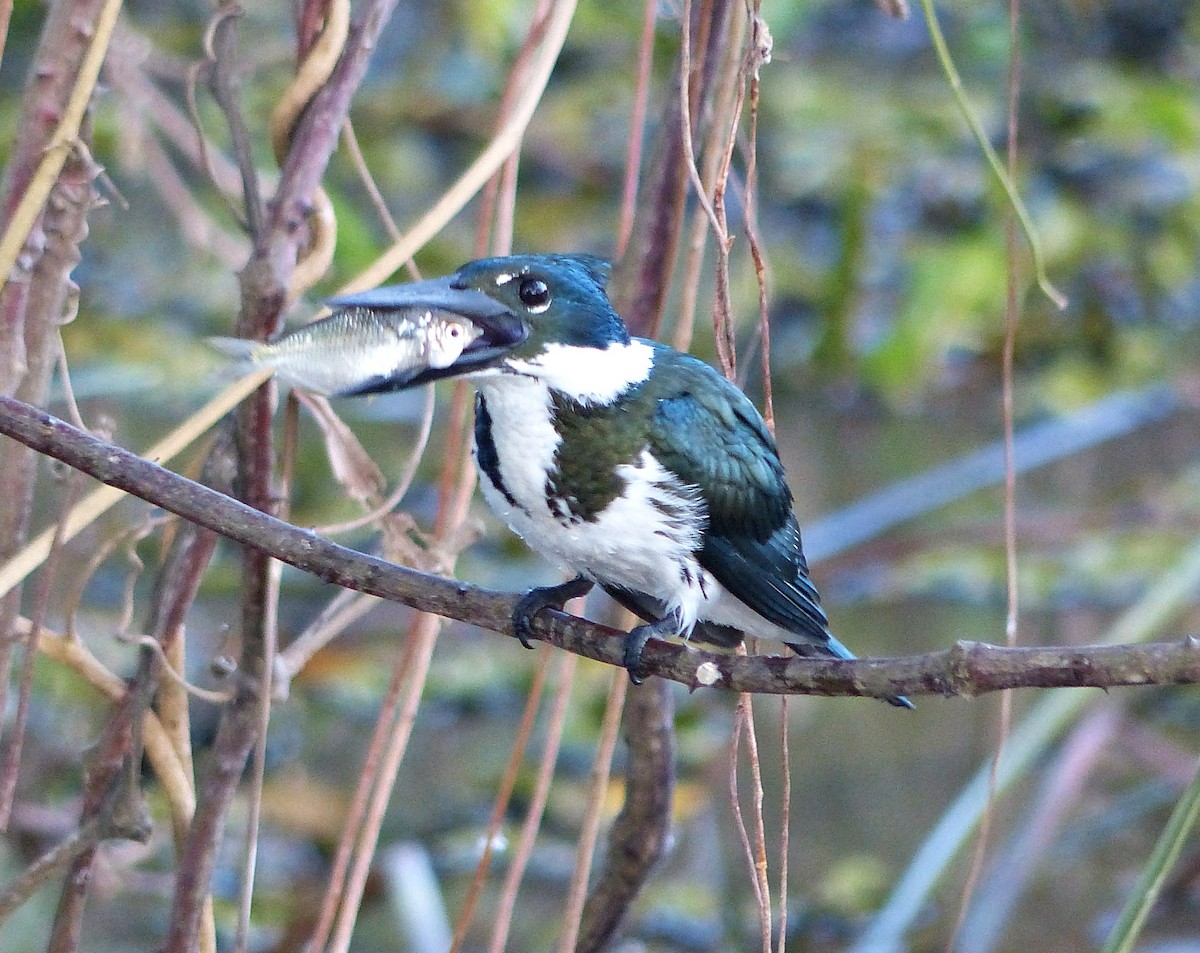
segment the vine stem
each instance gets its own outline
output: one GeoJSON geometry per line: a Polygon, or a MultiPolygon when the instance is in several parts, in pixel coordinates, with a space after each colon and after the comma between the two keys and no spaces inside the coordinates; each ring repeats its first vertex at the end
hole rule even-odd
{"type": "Polygon", "coordinates": [[[1005,193],[1018,219],[1030,249],[1037,287],[1060,310],[1066,309],[1067,298],[1053,286],[1046,273],[1044,253],[1037,232],[1012,180],[991,145],[973,108],[968,99],[937,19],[932,0],[920,0],[937,57],[950,85],[952,93],[969,127],[993,174],[1005,193]]]}
{"type": "Polygon", "coordinates": [[[518,147],[541,98],[566,37],[576,6],[575,0],[557,0],[548,18],[544,42],[530,68],[527,84],[511,115],[483,152],[438,201],[406,234],[403,239],[392,246],[369,268],[338,292],[345,293],[372,287],[385,280],[441,230],[470,200],[518,147]]]}
{"type": "Polygon", "coordinates": [[[108,0],[96,21],[91,41],[80,67],[76,82],[59,123],[36,171],[0,239],[0,275],[8,276],[50,192],[75,144],[86,108],[90,100],[113,33],[122,4],[120,0],[108,0]]]}

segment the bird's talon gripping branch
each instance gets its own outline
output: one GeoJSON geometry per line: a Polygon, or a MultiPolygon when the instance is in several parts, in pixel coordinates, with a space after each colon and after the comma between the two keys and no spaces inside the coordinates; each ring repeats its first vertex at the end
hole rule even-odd
{"type": "Polygon", "coordinates": [[[642,625],[631,630],[625,637],[624,644],[623,664],[627,671],[631,683],[635,685],[641,685],[644,679],[640,672],[642,652],[652,633],[650,625],[642,625]]]}
{"type": "Polygon", "coordinates": [[[583,576],[576,576],[575,578],[554,586],[532,588],[519,599],[514,608],[512,619],[515,635],[525,648],[532,649],[532,620],[537,613],[546,608],[553,608],[561,611],[568,600],[588,594],[594,584],[583,576]]]}
{"type": "Polygon", "coordinates": [[[626,636],[624,642],[623,664],[627,671],[632,684],[639,685],[645,680],[642,671],[642,653],[650,637],[665,638],[678,632],[678,621],[674,614],[669,615],[654,622],[635,627],[626,636]]]}

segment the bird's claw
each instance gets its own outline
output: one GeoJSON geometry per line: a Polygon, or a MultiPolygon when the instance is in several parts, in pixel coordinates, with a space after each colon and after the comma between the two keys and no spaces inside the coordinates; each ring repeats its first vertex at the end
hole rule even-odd
{"type": "Polygon", "coordinates": [[[643,649],[653,633],[653,626],[648,624],[635,627],[628,632],[624,640],[623,665],[627,671],[630,681],[634,685],[640,685],[644,680],[641,671],[643,649]]]}
{"type": "Polygon", "coordinates": [[[588,594],[594,583],[582,576],[578,576],[558,585],[530,589],[519,598],[514,607],[512,618],[515,635],[523,646],[528,649],[534,648],[531,641],[533,637],[532,620],[542,609],[553,608],[561,611],[568,600],[588,594]]]}
{"type": "Polygon", "coordinates": [[[680,624],[676,612],[670,612],[665,616],[655,621],[635,627],[627,633],[624,641],[623,664],[627,671],[632,684],[639,685],[643,682],[642,661],[643,650],[651,637],[663,638],[679,634],[680,624]]]}

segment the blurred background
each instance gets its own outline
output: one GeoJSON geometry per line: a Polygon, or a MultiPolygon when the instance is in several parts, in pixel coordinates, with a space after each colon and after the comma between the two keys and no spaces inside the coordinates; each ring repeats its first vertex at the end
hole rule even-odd
{"type": "MultiPolygon", "coordinates": [[[[764,1],[774,53],[762,72],[758,127],[758,226],[768,266],[776,432],[833,630],[861,655],[921,654],[965,639],[1004,643],[1006,591],[1001,477],[894,525],[869,526],[855,546],[841,547],[831,518],[859,501],[993,444],[1002,436],[1001,377],[1006,271],[1003,199],[938,67],[920,11],[899,22],[863,0],[764,1]]],[[[1145,0],[1047,0],[1021,8],[1020,188],[1044,243],[1050,276],[1070,302],[1061,312],[1024,281],[1014,364],[1017,430],[1068,419],[1117,394],[1138,409],[1114,437],[1060,453],[1017,483],[1020,644],[1091,644],[1181,560],[1200,528],[1195,366],[1200,315],[1200,3],[1145,0]]],[[[163,125],[183,109],[183,76],[199,53],[208,4],[131,1],[93,108],[93,155],[108,171],[77,269],[79,316],[63,330],[74,394],[86,420],[129,448],[146,447],[221,388],[229,373],[203,337],[231,333],[247,238],[163,125]]],[[[1194,765],[1200,744],[1200,695],[1192,688],[1089,690],[1078,711],[994,807],[989,853],[958,949],[1072,952],[1098,950],[1194,765]]],[[[995,749],[999,698],[919,700],[912,714],[865,699],[791,698],[788,951],[848,950],[956,796],[995,749]]],[[[424,953],[423,926],[460,909],[529,688],[536,656],[496,634],[448,623],[439,637],[351,949],[424,953]],[[414,870],[431,874],[434,890],[412,913],[414,870]]],[[[377,606],[303,667],[270,715],[252,950],[297,950],[323,886],[380,703],[412,616],[402,605],[377,606]]],[[[482,148],[532,12],[530,2],[399,4],[351,111],[366,162],[401,229],[417,219],[482,148]]],[[[583,2],[521,151],[513,250],[614,253],[643,4],[583,2]]],[[[677,691],[678,779],[671,851],[635,906],[619,949],[668,952],[758,949],[757,911],[727,792],[734,697],[677,691]]],[[[13,822],[0,844],[0,883],[8,882],[78,821],[81,756],[94,741],[108,706],[63,665],[39,660],[13,822]]],[[[517,903],[510,949],[551,950],[559,925],[611,671],[583,660],[576,670],[545,817],[517,903]]],[[[97,567],[88,562],[99,539],[145,520],[146,508],[127,502],[64,556],[63,577],[79,581],[46,618],[52,628],[72,627],[115,673],[131,673],[136,650],[116,637],[147,598],[162,539],[127,540],[97,567]]],[[[108,844],[94,875],[86,950],[153,949],[164,932],[173,874],[169,833],[149,774],[144,782],[160,823],[149,845],[108,844]]],[[[937,10],[972,103],[996,148],[1005,145],[1008,6],[947,0],[937,10]]],[[[294,32],[287,4],[250,4],[240,25],[241,91],[261,168],[274,168],[264,124],[294,66],[294,32]]],[[[299,323],[390,242],[343,150],[324,182],[338,214],[338,246],[332,270],[293,312],[299,323]]],[[[425,396],[420,391],[334,405],[393,485],[417,445],[425,396]]],[[[457,577],[511,591],[557,579],[475,500],[457,577]]],[[[222,544],[188,620],[189,678],[207,687],[236,615],[237,548],[222,544]]],[[[343,521],[363,511],[335,479],[316,424],[301,413],[290,520],[308,527],[343,521]]],[[[1143,936],[1143,950],[1200,951],[1200,842],[1192,839],[1143,936]]],[[[26,72],[45,12],[39,3],[16,3],[0,73],[0,142],[12,142],[26,72]]],[[[434,519],[454,384],[440,384],[429,446],[401,508],[414,522],[405,535],[420,549],[434,519]]],[[[953,931],[969,863],[963,850],[922,900],[908,949],[942,950],[953,931]]],[[[731,279],[741,366],[757,401],[757,283],[740,234],[731,279]]],[[[778,699],[756,699],[768,842],[777,845],[782,797],[778,699]]],[[[468,949],[484,949],[496,890],[535,782],[533,757],[522,769],[468,949]]],[[[282,645],[311,624],[336,591],[286,568],[279,614],[282,645]]],[[[681,5],[658,7],[648,136],[672,90],[681,5]]],[[[44,948],[57,890],[43,889],[0,929],[0,947],[12,952],[44,948]]],[[[416,255],[424,275],[446,273],[474,255],[473,205],[416,255]]],[[[232,845],[214,881],[222,943],[239,874],[232,845]]],[[[36,526],[54,519],[65,476],[42,463],[36,526]]],[[[200,759],[216,722],[216,706],[196,701],[191,734],[200,759]]],[[[707,270],[693,351],[713,361],[707,270]]],[[[1171,641],[1197,629],[1194,608],[1153,635],[1171,641]]],[[[621,806],[623,743],[618,744],[606,817],[621,806]]],[[[212,101],[200,97],[201,118],[219,143],[226,132],[212,101]]],[[[1027,689],[1013,696],[1015,724],[1040,701],[1027,689]]],[[[340,539],[371,550],[378,532],[368,527],[340,539]]],[[[731,224],[740,221],[741,193],[729,190],[731,224]]],[[[947,486],[973,487],[964,471],[949,470],[947,486]]],[[[531,752],[544,744],[544,713],[535,724],[531,752]]],[[[59,384],[49,409],[65,412],[59,384]]]]}

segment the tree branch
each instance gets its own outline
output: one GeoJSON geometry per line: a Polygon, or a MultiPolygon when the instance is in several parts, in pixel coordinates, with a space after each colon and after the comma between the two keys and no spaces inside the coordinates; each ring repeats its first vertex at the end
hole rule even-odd
{"type": "MultiPolygon", "coordinates": [[[[965,640],[946,650],[915,656],[847,661],[778,656],[731,656],[652,639],[643,655],[646,672],[696,688],[710,685],[740,692],[840,696],[926,695],[971,696],[1015,687],[1109,687],[1156,684],[1192,684],[1200,682],[1200,640],[1190,636],[1176,642],[1139,645],[1027,648],[1002,648],[965,640]]],[[[0,395],[0,432],[113,486],[327,581],[514,637],[511,616],[517,597],[426,574],[344,547],[254,509],[83,432],[33,406],[0,395]]],[[[612,665],[621,665],[623,632],[547,609],[534,620],[533,636],[579,655],[612,665]]]]}

